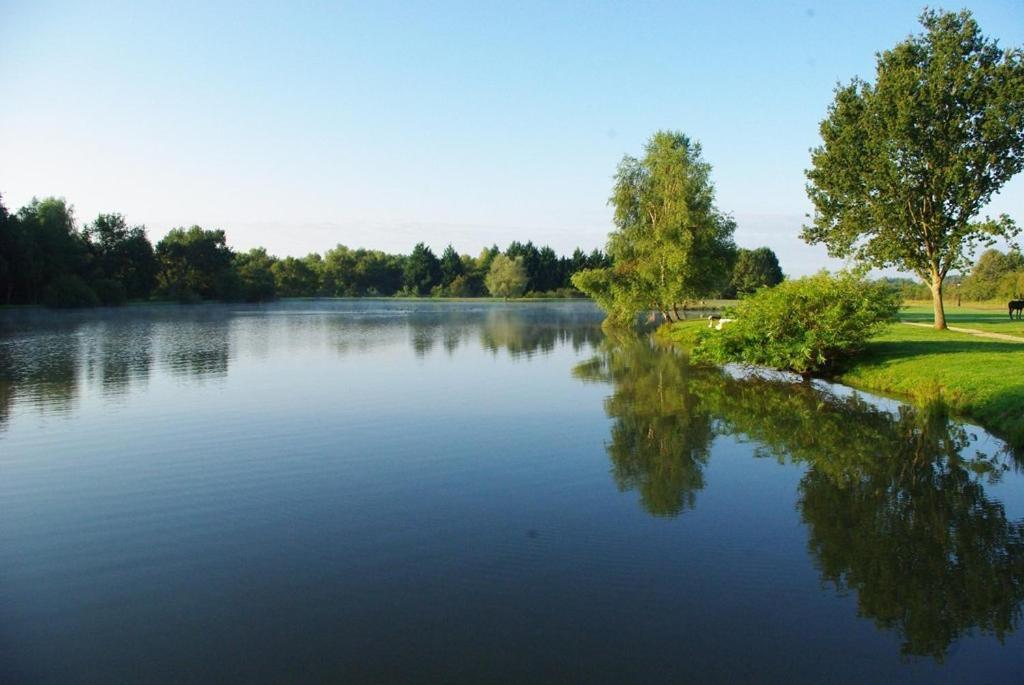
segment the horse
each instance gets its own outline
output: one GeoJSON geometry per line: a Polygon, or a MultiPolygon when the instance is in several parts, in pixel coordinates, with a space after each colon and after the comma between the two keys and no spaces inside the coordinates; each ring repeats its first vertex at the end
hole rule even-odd
{"type": "Polygon", "coordinates": [[[1014,312],[1017,311],[1017,319],[1020,321],[1024,312],[1024,299],[1016,299],[1008,302],[1009,316],[1011,320],[1014,318],[1014,312]]]}

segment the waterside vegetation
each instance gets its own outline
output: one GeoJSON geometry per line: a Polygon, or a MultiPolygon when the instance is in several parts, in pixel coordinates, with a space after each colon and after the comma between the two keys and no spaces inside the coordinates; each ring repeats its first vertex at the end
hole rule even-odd
{"type": "MultiPolygon", "coordinates": [[[[652,308],[662,313],[662,337],[688,345],[696,362],[769,367],[806,376],[823,374],[866,388],[908,396],[930,405],[942,404],[978,420],[1016,444],[1024,444],[1024,382],[1019,371],[1024,349],[1015,339],[994,340],[967,333],[948,332],[943,288],[950,272],[967,270],[978,247],[992,247],[998,238],[1011,242],[1020,230],[1010,216],[980,216],[992,196],[1024,166],[1024,50],[1003,48],[983,35],[970,13],[925,10],[920,18],[924,31],[879,54],[874,83],[856,79],[839,87],[820,129],[822,144],[812,151],[807,190],[815,212],[801,234],[807,243],[825,245],[832,256],[853,260],[854,270],[751,288],[732,280],[741,302],[724,310],[717,326],[679,321],[673,303],[707,294],[727,274],[718,261],[732,235],[732,222],[714,207],[709,167],[700,157],[700,147],[681,134],[655,134],[641,163],[628,157],[622,163],[611,202],[616,207],[616,230],[609,239],[609,252],[617,259],[612,269],[580,271],[573,282],[608,310],[610,324],[634,324],[639,313],[652,308]],[[915,283],[889,279],[870,282],[862,275],[871,267],[895,267],[920,277],[932,302],[931,331],[893,322],[901,297],[921,295],[915,283]]],[[[1024,265],[1019,253],[988,249],[954,288],[959,303],[963,295],[986,299],[1008,296],[1009,313],[1021,305],[1024,265]]]]}
{"type": "MultiPolygon", "coordinates": [[[[924,407],[942,407],[959,416],[973,420],[1018,448],[1024,448],[1024,378],[1019,371],[1024,355],[1024,326],[1003,316],[997,318],[992,311],[974,309],[951,312],[950,319],[954,327],[1006,335],[1010,339],[1000,339],[949,330],[932,330],[931,304],[905,307],[898,314],[898,321],[884,326],[862,344],[856,354],[846,356],[821,374],[832,380],[865,390],[902,398],[924,407]]],[[[657,337],[692,352],[707,332],[707,322],[690,321],[659,329],[657,337]]]]}
{"type": "Polygon", "coordinates": [[[225,232],[196,226],[171,229],[154,247],[142,226],[130,226],[121,214],[101,214],[92,222],[78,228],[72,207],[64,199],[51,197],[33,201],[12,214],[0,203],[0,304],[45,304],[59,308],[121,304],[128,300],[161,299],[188,303],[209,300],[261,302],[281,297],[427,296],[474,297],[554,296],[569,297],[581,295],[570,283],[571,276],[580,270],[608,267],[612,260],[596,248],[588,254],[577,248],[571,256],[558,256],[551,247],[513,241],[503,252],[496,245],[483,249],[477,257],[457,253],[450,244],[439,257],[424,243],[417,244],[408,255],[390,254],[378,250],[352,249],[341,244],[323,254],[278,258],[257,247],[242,253],[229,248],[225,232]],[[496,264],[503,286],[499,293],[488,289],[488,275],[496,264]],[[514,264],[515,279],[509,282],[506,261],[514,264]]]}

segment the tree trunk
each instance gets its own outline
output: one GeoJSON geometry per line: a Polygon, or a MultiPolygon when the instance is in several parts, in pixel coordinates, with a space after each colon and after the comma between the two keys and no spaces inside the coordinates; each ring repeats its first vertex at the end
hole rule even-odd
{"type": "Polygon", "coordinates": [[[944,305],[942,297],[942,277],[937,273],[933,273],[930,287],[933,299],[934,319],[934,327],[938,330],[944,330],[947,328],[944,311],[944,305]]]}

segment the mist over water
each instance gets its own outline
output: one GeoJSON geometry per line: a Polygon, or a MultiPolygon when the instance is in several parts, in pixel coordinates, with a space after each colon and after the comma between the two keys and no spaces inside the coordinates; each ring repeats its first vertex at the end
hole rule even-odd
{"type": "Polygon", "coordinates": [[[657,347],[644,335],[604,334],[599,311],[588,302],[523,303],[343,300],[286,302],[264,306],[155,306],[79,313],[14,310],[0,312],[0,681],[9,682],[237,681],[678,682],[1014,681],[1024,667],[1024,481],[1019,457],[982,430],[947,417],[823,384],[806,385],[690,365],[684,354],[657,347]]]}

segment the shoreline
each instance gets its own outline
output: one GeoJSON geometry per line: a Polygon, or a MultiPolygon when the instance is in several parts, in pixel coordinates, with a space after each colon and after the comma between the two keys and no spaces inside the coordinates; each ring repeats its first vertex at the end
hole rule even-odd
{"type": "MultiPolygon", "coordinates": [[[[1024,348],[1019,341],[1005,341],[952,331],[938,331],[895,322],[884,332],[870,341],[865,349],[834,375],[814,377],[827,382],[843,384],[853,389],[883,395],[918,406],[939,402],[944,404],[955,418],[976,424],[1015,449],[1024,449],[1024,348]]],[[[658,339],[688,350],[698,329],[697,322],[681,322],[660,327],[655,333],[658,339]]]]}

